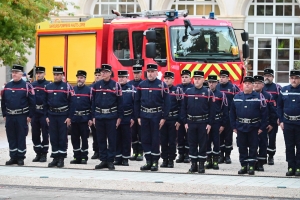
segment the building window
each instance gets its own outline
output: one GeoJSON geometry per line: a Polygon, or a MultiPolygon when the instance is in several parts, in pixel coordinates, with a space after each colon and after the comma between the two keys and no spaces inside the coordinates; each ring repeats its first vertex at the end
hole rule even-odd
{"type": "Polygon", "coordinates": [[[137,0],[96,0],[92,13],[95,15],[105,15],[112,14],[111,10],[116,10],[122,13],[140,12],[141,10],[139,3],[138,4],[137,0]]]}
{"type": "Polygon", "coordinates": [[[200,1],[182,0],[175,0],[171,7],[171,9],[182,10],[187,10],[189,11],[189,15],[201,15],[199,16],[207,15],[205,16],[209,15],[210,12],[215,12],[216,15],[220,15],[220,12],[219,7],[216,1],[217,0],[204,0],[200,1]]]}

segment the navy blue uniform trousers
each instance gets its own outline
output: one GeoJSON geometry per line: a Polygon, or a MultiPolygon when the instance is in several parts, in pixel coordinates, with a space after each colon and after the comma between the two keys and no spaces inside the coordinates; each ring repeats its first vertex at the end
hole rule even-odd
{"type": "Polygon", "coordinates": [[[267,130],[266,130],[261,133],[260,133],[258,137],[259,141],[258,146],[258,150],[257,159],[261,161],[264,161],[266,164],[267,158],[267,151],[268,139],[268,135],[267,130]]]}
{"type": "Polygon", "coordinates": [[[178,138],[177,140],[178,144],[177,149],[178,147],[178,153],[181,154],[188,154],[189,152],[189,150],[188,135],[185,129],[184,125],[183,125],[179,127],[178,134],[178,138]]]}
{"type": "Polygon", "coordinates": [[[117,129],[117,141],[116,152],[116,156],[115,160],[117,161],[121,161],[123,159],[121,158],[128,159],[130,158],[131,148],[131,131],[130,124],[120,124],[118,128],[117,129]]]}
{"type": "Polygon", "coordinates": [[[116,140],[117,132],[116,125],[117,119],[96,119],[96,130],[98,143],[99,149],[100,160],[102,161],[113,162],[115,158],[116,152],[116,140]],[[108,145],[107,143],[108,140],[108,145]]]}
{"type": "Polygon", "coordinates": [[[188,123],[188,132],[189,152],[189,158],[190,156],[192,162],[196,162],[198,161],[205,162],[207,157],[206,152],[207,146],[207,142],[208,136],[206,127],[207,125],[207,123],[188,123]]]}
{"type": "Polygon", "coordinates": [[[207,148],[207,156],[211,158],[213,155],[218,156],[220,152],[220,136],[219,131],[221,124],[220,126],[220,122],[215,122],[212,126],[208,137],[207,148]],[[211,145],[213,144],[213,150],[211,146],[211,145]]]}
{"type": "Polygon", "coordinates": [[[220,148],[221,152],[229,153],[230,154],[233,149],[233,144],[232,146],[233,138],[233,130],[230,125],[229,123],[226,125],[225,125],[224,129],[220,135],[220,148]]]}
{"type": "Polygon", "coordinates": [[[300,135],[299,131],[300,129],[300,125],[297,125],[284,123],[284,128],[283,132],[285,141],[286,149],[286,160],[288,163],[288,168],[299,169],[300,169],[300,135]],[[295,152],[295,148],[296,146],[296,150],[295,152]]]}
{"type": "Polygon", "coordinates": [[[39,153],[48,153],[49,145],[49,137],[48,126],[46,121],[46,117],[42,114],[35,114],[32,118],[31,122],[32,130],[32,139],[34,147],[34,151],[38,154],[39,153]]]}
{"type": "Polygon", "coordinates": [[[162,127],[160,131],[161,152],[161,156],[163,160],[175,160],[176,156],[176,146],[177,132],[175,124],[177,122],[174,120],[170,121],[166,121],[164,125],[162,127]]]}
{"type": "Polygon", "coordinates": [[[273,126],[273,129],[269,132],[268,133],[268,141],[267,154],[271,155],[269,156],[274,156],[276,152],[276,138],[278,130],[278,126],[279,125],[275,124],[271,126],[273,126]]]}
{"type": "Polygon", "coordinates": [[[73,122],[71,126],[71,141],[73,146],[74,158],[76,158],[76,160],[80,160],[83,159],[88,160],[88,140],[89,134],[88,123],[86,122],[75,123],[73,122]]]}
{"type": "Polygon", "coordinates": [[[7,115],[5,124],[7,137],[9,145],[10,157],[13,159],[23,159],[25,158],[26,150],[26,138],[28,131],[27,119],[27,115],[22,114],[24,115],[7,115]]]}
{"type": "Polygon", "coordinates": [[[134,124],[131,129],[132,133],[132,148],[134,152],[141,153],[143,152],[143,150],[141,142],[141,127],[138,123],[138,120],[135,120],[134,124]]]}
{"type": "Polygon", "coordinates": [[[89,128],[91,128],[93,141],[92,145],[93,147],[93,151],[95,152],[99,152],[99,150],[97,136],[95,125],[93,125],[89,128]]]}

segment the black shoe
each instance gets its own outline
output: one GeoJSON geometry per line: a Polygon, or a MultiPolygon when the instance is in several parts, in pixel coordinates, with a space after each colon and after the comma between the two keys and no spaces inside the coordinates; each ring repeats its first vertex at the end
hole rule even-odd
{"type": "Polygon", "coordinates": [[[122,160],[115,160],[113,163],[113,164],[118,166],[122,165],[122,160]]]}
{"type": "Polygon", "coordinates": [[[213,166],[212,162],[212,158],[211,157],[207,158],[207,159],[205,167],[207,169],[211,169],[213,166]]]}
{"type": "Polygon", "coordinates": [[[123,159],[122,164],[124,166],[129,166],[129,164],[128,159],[123,159]]]}
{"type": "Polygon", "coordinates": [[[215,170],[219,170],[218,161],[219,156],[213,156],[213,161],[212,168],[215,170]]]}
{"type": "Polygon", "coordinates": [[[256,163],[255,167],[255,171],[264,171],[263,163],[266,162],[264,160],[260,160],[256,163]]]}
{"type": "Polygon", "coordinates": [[[60,157],[62,158],[59,158],[57,163],[57,167],[60,168],[64,167],[64,157],[60,157]]]}
{"type": "Polygon", "coordinates": [[[85,159],[81,159],[81,163],[79,164],[87,164],[87,160],[85,159]]]}
{"type": "Polygon", "coordinates": [[[225,154],[225,163],[227,164],[231,164],[231,161],[230,154],[225,154]]]}
{"type": "Polygon", "coordinates": [[[184,163],[190,163],[190,159],[188,154],[185,154],[184,157],[184,163]]]}
{"type": "Polygon", "coordinates": [[[48,164],[48,167],[53,167],[57,166],[58,160],[58,158],[54,158],[53,161],[48,164]]]}
{"type": "Polygon", "coordinates": [[[100,169],[107,168],[108,167],[108,163],[105,161],[101,161],[101,163],[100,164],[95,166],[95,169],[100,169]]]}
{"type": "Polygon", "coordinates": [[[179,156],[177,160],[176,158],[176,163],[183,163],[184,161],[184,155],[183,154],[179,154],[179,156]]]}
{"type": "Polygon", "coordinates": [[[41,154],[39,153],[37,153],[36,156],[32,161],[33,162],[40,162],[41,156],[41,154]]]}
{"type": "Polygon", "coordinates": [[[238,174],[246,174],[247,172],[247,166],[242,166],[242,167],[238,172],[238,174]]]}
{"type": "Polygon", "coordinates": [[[143,153],[138,153],[137,158],[136,156],[136,161],[143,161],[143,153]]]}
{"type": "Polygon", "coordinates": [[[300,176],[300,168],[297,168],[295,172],[295,176],[300,176]]]}
{"type": "Polygon", "coordinates": [[[138,154],[135,150],[133,153],[133,154],[129,159],[129,160],[134,161],[137,159],[138,154]]]}
{"type": "Polygon", "coordinates": [[[294,172],[293,168],[289,168],[288,171],[287,173],[286,171],[286,176],[294,176],[295,174],[295,170],[294,172]]]}
{"type": "Polygon", "coordinates": [[[93,157],[92,155],[91,159],[99,159],[99,153],[95,151],[93,157]]]}
{"type": "Polygon", "coordinates": [[[151,167],[151,171],[158,171],[158,162],[156,161],[154,161],[151,167]]]}
{"type": "Polygon", "coordinates": [[[173,160],[169,160],[168,162],[168,166],[166,167],[170,168],[174,168],[174,161],[173,160]]]}
{"type": "Polygon", "coordinates": [[[24,159],[18,159],[17,162],[18,167],[19,166],[23,166],[24,164],[24,159]]]}
{"type": "Polygon", "coordinates": [[[40,158],[39,162],[46,162],[47,160],[47,153],[42,153],[40,158]]]}
{"type": "Polygon", "coordinates": [[[74,159],[70,161],[70,164],[81,164],[81,160],[79,159],[74,158],[74,159]]]}
{"type": "Polygon", "coordinates": [[[166,159],[165,158],[160,166],[162,168],[167,168],[168,166],[168,160],[166,159]]]}
{"type": "Polygon", "coordinates": [[[198,168],[197,162],[192,162],[191,168],[189,170],[190,174],[191,173],[197,172],[198,168]]]}
{"type": "Polygon", "coordinates": [[[249,166],[249,169],[248,174],[250,175],[254,175],[255,174],[254,167],[253,166],[249,166]]]}
{"type": "Polygon", "coordinates": [[[218,163],[221,164],[225,162],[225,159],[224,154],[222,151],[218,160],[218,163]]]}
{"type": "Polygon", "coordinates": [[[152,163],[149,161],[147,161],[145,165],[140,167],[140,170],[143,170],[141,171],[146,170],[151,170],[152,163]]]}
{"type": "Polygon", "coordinates": [[[274,165],[274,160],[273,156],[269,156],[268,159],[268,165],[274,165]]]}
{"type": "Polygon", "coordinates": [[[200,161],[199,164],[198,173],[205,173],[205,168],[204,164],[205,162],[204,161],[200,161]]]}
{"type": "Polygon", "coordinates": [[[9,165],[18,164],[18,160],[14,159],[11,158],[9,161],[7,161],[5,165],[9,165]]]}
{"type": "Polygon", "coordinates": [[[107,166],[109,170],[115,170],[115,166],[114,166],[113,162],[107,162],[107,166]]]}

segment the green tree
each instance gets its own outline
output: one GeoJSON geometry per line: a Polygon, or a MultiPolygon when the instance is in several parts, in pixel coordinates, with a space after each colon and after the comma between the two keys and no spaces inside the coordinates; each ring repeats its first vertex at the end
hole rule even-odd
{"type": "Polygon", "coordinates": [[[54,0],[0,0],[0,60],[2,60],[5,65],[11,65],[15,63],[24,65],[27,63],[26,54],[30,54],[29,49],[34,48],[35,44],[35,27],[36,23],[42,22],[46,19],[50,19],[51,16],[57,16],[60,11],[66,11],[69,4],[77,8],[74,4],[64,1],[57,2],[54,0]]]}

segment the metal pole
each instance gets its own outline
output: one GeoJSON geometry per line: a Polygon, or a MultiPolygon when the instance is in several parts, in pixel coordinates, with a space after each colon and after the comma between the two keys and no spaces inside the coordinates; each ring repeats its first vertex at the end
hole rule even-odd
{"type": "Polygon", "coordinates": [[[149,0],[149,10],[152,10],[152,0],[149,0]]]}

